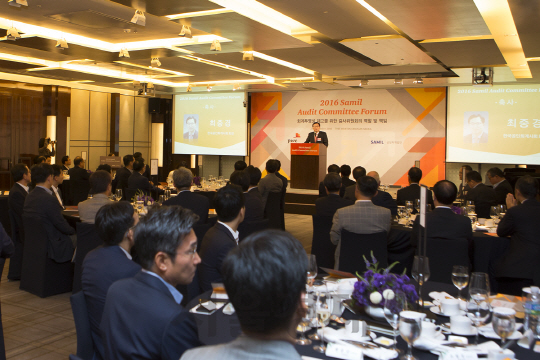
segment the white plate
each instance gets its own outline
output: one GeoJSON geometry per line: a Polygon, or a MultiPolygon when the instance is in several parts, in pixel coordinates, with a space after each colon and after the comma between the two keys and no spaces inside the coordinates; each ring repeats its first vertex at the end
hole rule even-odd
{"type": "Polygon", "coordinates": [[[425,336],[420,336],[420,338],[418,339],[427,340],[433,339],[436,340],[445,340],[445,335],[443,334],[440,331],[436,333],[434,337],[429,337],[429,338],[425,336]]]}
{"type": "MultiPolygon", "coordinates": [[[[483,336],[490,339],[502,339],[493,331],[495,330],[491,329],[480,328],[479,333],[483,336]]],[[[514,332],[511,336],[507,337],[507,340],[516,340],[521,338],[522,334],[518,331],[514,331],[514,332]]]]}
{"type": "Polygon", "coordinates": [[[451,330],[452,334],[463,336],[475,336],[477,333],[477,329],[474,327],[472,327],[471,330],[471,332],[467,333],[458,332],[453,330],[451,330]]]}
{"type": "MultiPolygon", "coordinates": [[[[455,316],[453,315],[449,315],[445,314],[440,311],[438,306],[433,306],[435,307],[431,307],[430,310],[431,312],[437,315],[446,317],[455,316]]],[[[465,311],[460,310],[459,316],[460,315],[464,315],[466,314],[465,311]]]]}

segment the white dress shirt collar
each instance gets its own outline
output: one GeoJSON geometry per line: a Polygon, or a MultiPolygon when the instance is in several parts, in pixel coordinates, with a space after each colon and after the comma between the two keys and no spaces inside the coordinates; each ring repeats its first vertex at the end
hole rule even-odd
{"type": "Polygon", "coordinates": [[[26,186],[18,182],[16,183],[21,186],[28,194],[29,191],[29,186],[26,186]]]}
{"type": "Polygon", "coordinates": [[[123,247],[119,246],[118,246],[124,253],[129,260],[132,260],[132,257],[130,253],[126,251],[123,247]]]}
{"type": "Polygon", "coordinates": [[[239,238],[239,232],[234,230],[226,224],[220,221],[217,222],[219,223],[226,227],[230,232],[234,238],[237,244],[238,244],[239,238]]]}

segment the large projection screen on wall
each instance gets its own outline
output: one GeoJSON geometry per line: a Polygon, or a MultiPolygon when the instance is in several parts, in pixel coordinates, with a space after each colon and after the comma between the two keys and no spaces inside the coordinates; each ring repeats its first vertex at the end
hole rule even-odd
{"type": "Polygon", "coordinates": [[[449,100],[448,105],[447,130],[447,162],[487,163],[506,164],[521,164],[540,165],[540,85],[513,85],[511,86],[475,87],[450,87],[448,91],[449,100]]]}
{"type": "Polygon", "coordinates": [[[173,153],[178,154],[221,155],[231,155],[246,156],[247,121],[246,94],[242,93],[214,93],[175,95],[174,100],[173,135],[173,153]]]}

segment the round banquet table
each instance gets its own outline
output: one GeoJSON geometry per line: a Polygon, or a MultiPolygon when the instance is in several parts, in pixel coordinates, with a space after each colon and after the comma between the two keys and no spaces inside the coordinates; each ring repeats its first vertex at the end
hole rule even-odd
{"type": "MultiPolygon", "coordinates": [[[[198,328],[199,339],[205,345],[212,345],[229,342],[235,339],[241,332],[240,325],[236,314],[228,315],[224,315],[222,307],[211,315],[193,314],[198,328]]],[[[454,286],[446,284],[428,281],[425,285],[423,293],[428,294],[432,291],[444,291],[454,296],[457,296],[457,290],[454,286]]],[[[516,354],[516,359],[525,360],[539,359],[539,355],[530,350],[521,347],[514,343],[509,348],[516,354]]],[[[334,359],[313,350],[313,344],[304,346],[300,345],[295,346],[298,353],[303,356],[308,356],[321,359],[334,359]]],[[[421,360],[438,360],[438,356],[431,353],[413,348],[413,355],[421,360]]],[[[191,309],[199,304],[199,299],[205,300],[210,299],[211,291],[207,291],[189,302],[186,308],[187,310],[191,309]]],[[[346,308],[342,316],[346,319],[365,320],[374,321],[365,315],[361,315],[354,314],[346,308]]],[[[448,322],[448,318],[436,316],[426,309],[427,316],[435,318],[438,324],[448,322]]],[[[398,335],[397,340],[397,347],[402,350],[406,350],[407,346],[406,342],[398,335]]],[[[492,340],[480,336],[479,343],[492,340]]],[[[474,341],[474,337],[468,337],[470,341],[474,341]]],[[[498,344],[501,343],[497,340],[493,340],[498,344]]],[[[388,325],[385,322],[380,324],[388,325]]],[[[425,299],[429,298],[426,294],[425,299]]]]}

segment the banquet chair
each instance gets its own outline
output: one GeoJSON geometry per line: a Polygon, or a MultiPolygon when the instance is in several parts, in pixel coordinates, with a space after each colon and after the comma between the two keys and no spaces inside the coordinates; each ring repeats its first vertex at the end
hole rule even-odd
{"type": "Polygon", "coordinates": [[[194,232],[197,237],[197,251],[201,250],[200,249],[201,243],[206,233],[215,223],[206,223],[204,224],[195,224],[193,227],[194,232]]]}
{"type": "Polygon", "coordinates": [[[270,220],[268,219],[262,219],[264,220],[249,221],[245,221],[240,224],[238,228],[239,234],[239,242],[240,242],[252,233],[263,230],[268,229],[269,227],[270,220]]]}
{"type": "Polygon", "coordinates": [[[15,247],[15,252],[10,258],[9,268],[7,277],[11,280],[20,280],[22,267],[23,247],[24,231],[22,223],[22,219],[18,219],[16,214],[9,208],[9,216],[11,225],[12,233],[12,237],[11,237],[15,247]]]}
{"type": "Polygon", "coordinates": [[[339,270],[355,274],[356,272],[363,273],[366,269],[366,265],[364,261],[363,256],[371,262],[371,251],[379,263],[379,268],[388,266],[387,243],[387,232],[380,232],[369,234],[358,234],[341,229],[341,246],[339,260],[339,270]]]}
{"type": "Polygon", "coordinates": [[[265,218],[269,219],[269,228],[274,229],[283,229],[280,205],[281,207],[281,202],[282,192],[269,192],[265,208],[264,215],[265,218]]]}
{"type": "Polygon", "coordinates": [[[313,236],[312,241],[311,254],[316,256],[317,265],[320,267],[324,267],[334,269],[336,245],[331,242],[329,234],[332,226],[332,216],[326,216],[312,215],[313,229],[313,236]]]}
{"type": "Polygon", "coordinates": [[[73,266],[71,262],[57,263],[48,257],[48,241],[47,234],[39,218],[23,215],[23,220],[25,239],[23,253],[23,260],[21,274],[20,289],[41,297],[46,297],[71,291],[73,279],[73,266]]]}
{"type": "Polygon", "coordinates": [[[96,231],[94,224],[82,223],[78,222],[76,226],[77,234],[77,247],[74,262],[74,275],[72,292],[75,293],[82,289],[81,283],[82,275],[82,266],[85,256],[91,251],[103,244],[103,240],[99,236],[96,231]]]}
{"type": "Polygon", "coordinates": [[[429,259],[430,271],[430,275],[429,280],[448,284],[452,284],[451,274],[453,266],[456,265],[468,266],[471,271],[469,256],[469,247],[467,239],[452,239],[432,238],[428,237],[426,241],[426,255],[429,259]]]}
{"type": "MultiPolygon", "coordinates": [[[[80,291],[70,296],[70,301],[72,309],[76,332],[77,346],[77,356],[73,359],[92,360],[94,355],[94,344],[92,338],[91,329],[84,292],[80,291]]],[[[70,359],[73,357],[70,354],[70,359]]]]}

